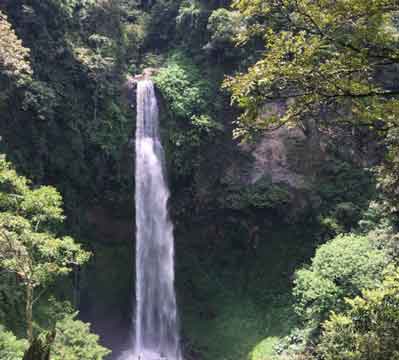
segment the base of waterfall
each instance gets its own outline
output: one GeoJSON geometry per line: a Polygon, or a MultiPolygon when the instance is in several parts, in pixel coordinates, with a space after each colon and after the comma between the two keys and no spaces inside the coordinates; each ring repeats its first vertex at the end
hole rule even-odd
{"type": "Polygon", "coordinates": [[[126,351],[122,353],[118,360],[178,360],[176,359],[170,359],[157,352],[149,350],[144,350],[140,352],[136,352],[126,351]]]}

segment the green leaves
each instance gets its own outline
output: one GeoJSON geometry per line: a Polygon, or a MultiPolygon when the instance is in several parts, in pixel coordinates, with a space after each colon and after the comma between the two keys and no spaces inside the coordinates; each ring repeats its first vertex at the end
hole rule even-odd
{"type": "Polygon", "coordinates": [[[41,186],[40,188],[32,190],[26,192],[20,205],[20,209],[34,224],[62,222],[64,218],[62,206],[62,199],[61,195],[54,187],[48,186],[41,186]]]}
{"type": "Polygon", "coordinates": [[[37,232],[36,226],[22,216],[14,215],[8,212],[2,212],[0,215],[0,266],[8,271],[16,273],[23,283],[28,283],[36,287],[41,285],[45,285],[56,278],[57,276],[66,274],[72,270],[71,266],[85,263],[89,258],[90,254],[82,249],[80,245],[75,243],[73,239],[69,237],[65,237],[59,238],[54,234],[47,232],[37,232]]]}
{"type": "Polygon", "coordinates": [[[218,131],[222,130],[222,125],[213,118],[214,98],[211,97],[216,95],[213,90],[210,83],[203,80],[199,68],[189,59],[181,53],[175,53],[169,58],[164,66],[159,71],[154,79],[158,88],[167,102],[169,111],[170,121],[168,128],[170,144],[172,148],[170,152],[171,158],[174,164],[170,167],[180,175],[186,176],[193,175],[193,169],[199,164],[201,153],[201,146],[205,145],[218,131]]]}
{"type": "Polygon", "coordinates": [[[110,353],[110,351],[104,347],[98,344],[99,338],[98,336],[90,332],[90,324],[77,320],[76,319],[77,313],[69,315],[57,323],[56,330],[56,337],[52,349],[52,359],[57,360],[100,360],[110,353]]]}
{"type": "Polygon", "coordinates": [[[170,109],[177,118],[188,119],[197,114],[201,114],[207,111],[207,107],[210,94],[210,90],[208,85],[201,77],[198,68],[181,54],[174,54],[168,61],[165,67],[161,68],[159,72],[154,79],[157,85],[168,102],[170,109]]]}
{"type": "Polygon", "coordinates": [[[30,189],[28,180],[24,177],[18,175],[9,162],[4,157],[0,157],[0,210],[5,211],[14,212],[30,222],[34,226],[36,230],[42,229],[46,226],[62,223],[64,217],[62,207],[62,199],[61,195],[54,187],[48,186],[42,186],[36,189],[30,189]]]}
{"type": "Polygon", "coordinates": [[[364,360],[371,359],[375,360],[398,359],[399,355],[399,350],[397,341],[399,334],[399,276],[397,271],[392,274],[387,274],[382,285],[372,290],[363,290],[362,295],[352,299],[346,299],[349,309],[343,313],[332,313],[328,321],[324,322],[323,329],[324,329],[318,349],[319,354],[326,360],[344,359],[345,360],[364,360]]]}
{"type": "Polygon", "coordinates": [[[24,177],[20,177],[3,157],[0,162],[0,267],[10,272],[16,273],[23,284],[34,287],[45,285],[60,275],[64,275],[71,271],[73,265],[81,265],[89,259],[90,254],[82,249],[71,237],[60,237],[54,230],[54,225],[63,223],[64,218],[62,204],[62,197],[56,189],[50,186],[43,186],[36,189],[30,189],[28,182],[24,177]]]}
{"type": "Polygon", "coordinates": [[[244,186],[228,186],[227,195],[222,200],[222,206],[226,208],[237,209],[251,208],[266,209],[284,209],[292,200],[292,196],[288,188],[282,184],[274,184],[268,179],[261,179],[253,184],[244,186]]]}
{"type": "Polygon", "coordinates": [[[0,358],[3,360],[21,360],[24,354],[24,352],[27,347],[27,340],[20,340],[15,337],[12,333],[7,331],[0,325],[0,358]]]}
{"type": "Polygon", "coordinates": [[[6,15],[0,10],[0,73],[17,80],[16,84],[21,85],[30,80],[32,73],[32,71],[29,60],[29,49],[23,46],[22,41],[17,36],[9,23],[6,15]]]}
{"type": "Polygon", "coordinates": [[[33,305],[40,296],[33,293],[38,286],[43,288],[59,276],[67,274],[72,270],[74,266],[79,266],[88,261],[90,253],[86,252],[69,236],[60,236],[56,231],[57,225],[61,224],[64,218],[62,208],[62,197],[52,186],[43,186],[33,190],[28,186],[28,182],[24,177],[20,177],[5,159],[1,157],[0,165],[0,269],[15,274],[19,282],[26,289],[25,304],[26,328],[29,342],[33,343],[33,305]]]}
{"type": "Polygon", "coordinates": [[[331,113],[338,108],[346,109],[347,117],[356,124],[360,122],[372,125],[378,118],[390,124],[398,122],[394,119],[399,113],[395,106],[397,93],[393,90],[385,88],[384,82],[376,74],[385,72],[394,64],[399,63],[398,32],[393,23],[394,12],[399,10],[399,5],[396,1],[388,5],[387,1],[382,0],[318,1],[303,0],[297,1],[291,0],[269,1],[243,0],[234,2],[235,7],[247,21],[249,25],[242,29],[238,38],[238,43],[244,43],[253,38],[262,36],[264,40],[264,50],[259,60],[249,67],[248,71],[226,79],[224,86],[231,91],[233,102],[243,109],[243,114],[238,123],[237,136],[245,135],[252,127],[264,129],[276,124],[301,121],[312,116],[321,117],[321,113],[331,113]],[[279,117],[263,115],[262,108],[269,101],[274,101],[285,98],[286,106],[284,113],[279,117]],[[381,109],[386,109],[387,116],[381,117],[381,109]],[[393,111],[395,116],[389,116],[393,111]]]}
{"type": "Polygon", "coordinates": [[[16,210],[21,202],[23,194],[25,194],[28,189],[28,180],[22,176],[18,176],[16,172],[10,165],[6,160],[4,155],[0,155],[0,209],[3,210],[13,209],[16,210]]]}
{"type": "Polygon", "coordinates": [[[239,32],[243,25],[241,19],[241,14],[237,11],[231,11],[224,8],[219,8],[212,12],[208,20],[207,30],[210,32],[210,45],[213,47],[220,47],[227,46],[233,44],[234,40],[239,32]]]}
{"type": "Polygon", "coordinates": [[[361,289],[374,287],[379,280],[387,260],[386,256],[383,251],[376,249],[370,240],[366,236],[350,235],[340,235],[329,242],[319,247],[310,267],[301,269],[296,272],[294,295],[297,300],[296,308],[299,315],[305,320],[315,322],[325,319],[332,310],[337,311],[345,308],[344,297],[359,295],[361,289]]]}

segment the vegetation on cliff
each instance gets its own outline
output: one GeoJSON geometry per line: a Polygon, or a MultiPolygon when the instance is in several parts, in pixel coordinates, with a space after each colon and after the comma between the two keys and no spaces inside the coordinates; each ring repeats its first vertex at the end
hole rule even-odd
{"type": "Polygon", "coordinates": [[[40,346],[51,350],[53,359],[103,359],[110,353],[99,342],[112,347],[114,359],[122,348],[131,311],[128,299],[132,292],[133,144],[135,105],[133,77],[151,67],[161,110],[161,131],[172,194],[170,204],[176,235],[176,284],[181,315],[183,345],[186,359],[309,359],[394,359],[399,350],[397,343],[398,262],[399,140],[398,124],[399,2],[390,0],[140,0],[4,0],[0,5],[0,154],[0,213],[0,358],[16,360],[40,346]],[[100,339],[83,320],[93,322],[92,330],[102,334],[100,339]]]}

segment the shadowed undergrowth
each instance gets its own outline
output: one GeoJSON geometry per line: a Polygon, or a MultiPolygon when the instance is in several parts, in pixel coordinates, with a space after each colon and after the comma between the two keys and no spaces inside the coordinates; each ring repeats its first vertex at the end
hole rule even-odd
{"type": "Polygon", "coordinates": [[[183,323],[185,335],[194,340],[192,346],[195,351],[200,353],[204,360],[212,359],[225,360],[237,360],[241,359],[258,360],[266,360],[272,353],[274,345],[282,337],[287,335],[294,324],[294,316],[288,296],[284,295],[270,299],[270,303],[257,304],[247,296],[231,291],[221,290],[220,294],[215,295],[213,313],[204,319],[203,314],[193,307],[192,309],[185,309],[185,316],[183,323]]]}

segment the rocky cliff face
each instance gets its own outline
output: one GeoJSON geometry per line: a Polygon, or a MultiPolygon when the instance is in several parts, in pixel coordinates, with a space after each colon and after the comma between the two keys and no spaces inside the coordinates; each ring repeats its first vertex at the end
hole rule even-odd
{"type": "MultiPolygon", "coordinates": [[[[378,152],[379,146],[376,138],[371,138],[367,133],[355,134],[352,129],[337,128],[322,132],[318,130],[307,131],[297,127],[282,127],[276,130],[267,132],[255,142],[251,144],[238,145],[237,150],[246,155],[239,157],[233,156],[229,164],[224,171],[224,182],[230,186],[230,193],[232,186],[240,191],[244,188],[256,190],[257,185],[268,182],[270,190],[277,187],[284,188],[286,197],[279,205],[278,200],[272,205],[276,207],[283,206],[288,213],[288,217],[292,216],[296,217],[309,208],[317,209],[321,203],[319,191],[320,182],[329,185],[330,179],[326,174],[330,167],[337,166],[337,162],[345,163],[348,167],[361,168],[370,167],[379,162],[378,152]]],[[[267,192],[267,187],[263,186],[262,189],[267,192]]]]}
{"type": "Polygon", "coordinates": [[[250,160],[244,165],[239,165],[234,162],[226,169],[226,173],[236,183],[240,183],[244,187],[256,189],[258,184],[267,181],[270,189],[263,187],[258,191],[272,191],[279,188],[284,189],[284,198],[278,198],[269,206],[276,207],[282,206],[285,210],[287,217],[296,216],[310,206],[315,206],[318,200],[310,198],[315,176],[323,158],[326,156],[319,142],[305,136],[302,130],[298,128],[288,128],[284,127],[266,134],[253,144],[240,145],[240,150],[247,154],[250,160]],[[277,202],[281,200],[281,205],[277,202]]]}
{"type": "Polygon", "coordinates": [[[303,145],[301,150],[307,149],[307,140],[303,133],[298,129],[281,128],[267,134],[257,143],[252,148],[244,147],[244,151],[250,151],[255,159],[250,170],[250,182],[255,183],[263,177],[270,177],[272,183],[282,183],[286,184],[294,189],[304,189],[309,188],[311,179],[307,179],[304,166],[302,166],[304,151],[295,151],[302,146],[294,146],[297,145],[303,145]]]}
{"type": "MultiPolygon", "coordinates": [[[[283,257],[284,243],[298,238],[300,243],[294,246],[302,249],[289,264],[281,261],[281,266],[275,269],[276,274],[285,273],[287,285],[291,272],[313,245],[312,235],[298,236],[303,222],[337,204],[350,202],[353,196],[362,196],[363,187],[355,188],[359,178],[364,175],[360,169],[379,161],[375,155],[377,142],[364,134],[354,134],[350,128],[338,128],[321,131],[314,128],[284,127],[266,133],[251,144],[240,144],[232,140],[228,125],[224,132],[217,136],[204,151],[192,178],[188,179],[177,176],[170,167],[172,193],[171,204],[176,236],[177,270],[177,286],[185,302],[200,301],[209,306],[202,298],[208,289],[197,283],[203,275],[193,265],[193,257],[206,264],[215,271],[230,269],[232,276],[243,276],[246,282],[256,281],[255,266],[250,264],[250,258],[260,263],[276,255],[283,257]],[[354,174],[352,168],[360,170],[354,174]]],[[[98,204],[87,211],[87,221],[96,237],[92,242],[96,249],[96,257],[86,276],[91,281],[83,287],[83,316],[94,323],[95,330],[104,335],[107,344],[116,349],[120,348],[129,326],[129,298],[132,294],[134,233],[133,183],[118,203],[123,205],[118,213],[106,204],[98,204]],[[121,333],[115,334],[112,327],[121,329],[121,333]]],[[[121,167],[127,169],[132,178],[134,165],[134,141],[132,132],[131,140],[124,153],[121,167]]],[[[126,83],[124,92],[131,109],[130,113],[133,129],[135,116],[135,83],[133,78],[126,83]]],[[[167,143],[169,122],[163,118],[163,141],[167,143]]],[[[226,124],[231,123],[232,114],[225,112],[226,124]]],[[[160,97],[161,112],[166,113],[164,100],[160,97]]]]}
{"type": "MultiPolygon", "coordinates": [[[[231,119],[236,116],[228,110],[224,115],[226,119],[225,133],[217,137],[204,152],[203,158],[189,184],[192,199],[185,201],[195,201],[195,207],[200,208],[242,209],[246,207],[265,208],[276,208],[283,207],[289,217],[296,217],[311,207],[316,208],[321,204],[314,187],[322,180],[322,170],[334,159],[339,159],[357,166],[367,166],[374,161],[377,141],[359,141],[349,128],[336,127],[323,132],[319,131],[314,123],[310,120],[306,128],[298,127],[282,127],[274,131],[266,132],[253,143],[239,144],[231,139],[230,129],[231,119]],[[273,192],[271,198],[259,202],[249,198],[255,192],[257,200],[262,196],[261,192],[273,192]]],[[[132,119],[135,115],[135,95],[136,81],[152,74],[153,68],[141,75],[127,79],[125,86],[125,97],[131,105],[132,119]]],[[[188,195],[184,189],[188,185],[180,182],[179,175],[174,174],[172,187],[177,198],[188,195]]],[[[168,142],[168,127],[176,125],[168,122],[166,117],[160,121],[163,128],[163,141],[168,142]]],[[[162,98],[162,94],[158,94],[162,114],[167,113],[167,105],[162,98]]],[[[176,202],[182,207],[181,199],[176,202]]],[[[174,169],[168,169],[172,175],[174,169]]],[[[272,110],[277,111],[275,105],[272,110]]]]}

